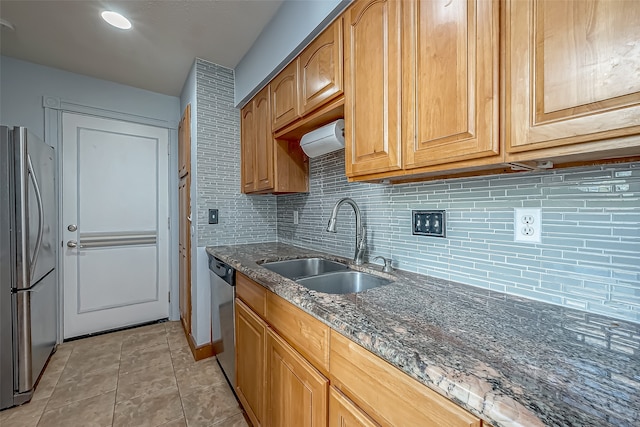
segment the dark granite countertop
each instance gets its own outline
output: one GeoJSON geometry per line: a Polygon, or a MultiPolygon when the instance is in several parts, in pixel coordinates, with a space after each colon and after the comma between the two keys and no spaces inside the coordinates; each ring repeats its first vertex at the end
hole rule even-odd
{"type": "Polygon", "coordinates": [[[381,273],[378,265],[353,266],[351,261],[344,258],[280,243],[261,243],[244,245],[209,247],[207,251],[397,367],[409,375],[495,426],[640,426],[640,325],[412,273],[397,270],[390,274],[381,273]],[[262,262],[297,258],[317,256],[348,263],[352,268],[392,278],[395,283],[356,294],[334,295],[309,290],[260,266],[262,262]]]}

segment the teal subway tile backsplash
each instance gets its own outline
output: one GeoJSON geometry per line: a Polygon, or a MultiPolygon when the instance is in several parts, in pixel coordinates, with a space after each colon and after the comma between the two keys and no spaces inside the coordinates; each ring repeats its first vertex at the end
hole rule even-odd
{"type": "Polygon", "coordinates": [[[197,153],[192,169],[197,179],[196,191],[190,195],[197,200],[197,226],[198,246],[271,241],[276,240],[276,201],[274,196],[263,196],[255,198],[240,193],[240,135],[240,115],[234,104],[234,77],[233,70],[196,58],[196,80],[197,100],[194,109],[197,115],[197,129],[191,129],[195,136],[197,153]],[[208,208],[219,209],[220,219],[218,224],[212,225],[208,223],[208,208]]]}
{"type": "Polygon", "coordinates": [[[351,197],[359,204],[367,230],[368,259],[378,255],[394,258],[394,267],[476,286],[633,321],[640,323],[640,163],[632,163],[551,171],[458,179],[396,185],[348,183],[344,173],[344,151],[340,151],[310,160],[310,193],[277,197],[277,233],[279,241],[351,257],[354,251],[354,216],[351,209],[342,208],[338,216],[338,234],[326,233],[325,229],[333,204],[342,197],[351,197]],[[542,242],[531,244],[514,242],[514,207],[538,207],[542,209],[542,242]],[[411,233],[411,209],[446,209],[447,238],[415,236],[411,233]],[[299,224],[293,225],[293,210],[299,212],[299,224]]]}

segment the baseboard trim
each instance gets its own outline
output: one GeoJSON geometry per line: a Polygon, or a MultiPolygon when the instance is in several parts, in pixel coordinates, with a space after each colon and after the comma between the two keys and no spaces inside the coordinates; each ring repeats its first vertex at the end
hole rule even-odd
{"type": "Polygon", "coordinates": [[[196,361],[202,360],[214,356],[214,352],[212,343],[207,343],[203,345],[199,346],[196,345],[195,340],[191,334],[187,334],[185,330],[185,334],[187,338],[191,352],[196,361]]]}
{"type": "Polygon", "coordinates": [[[217,355],[219,353],[223,351],[223,344],[222,340],[217,340],[212,343],[213,355],[217,355]]]}

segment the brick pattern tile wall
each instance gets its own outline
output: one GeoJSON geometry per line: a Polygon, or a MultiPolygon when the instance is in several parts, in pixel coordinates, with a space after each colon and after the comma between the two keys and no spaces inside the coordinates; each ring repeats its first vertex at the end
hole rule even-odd
{"type": "Polygon", "coordinates": [[[284,242],[346,256],[353,257],[355,231],[353,210],[347,205],[343,206],[338,218],[338,234],[325,232],[332,207],[340,197],[350,196],[360,205],[367,228],[369,259],[377,255],[392,257],[397,268],[628,320],[640,322],[640,163],[488,177],[482,177],[399,185],[348,183],[344,173],[344,150],[310,160],[310,193],[278,197],[278,240],[284,242]],[[533,244],[514,243],[514,211],[516,207],[542,207],[542,242],[533,244]],[[416,236],[411,233],[411,209],[446,209],[447,238],[416,236]],[[293,210],[299,212],[299,225],[293,225],[293,210]]]}
{"type": "Polygon", "coordinates": [[[202,60],[198,59],[196,71],[197,113],[197,208],[197,226],[198,246],[233,244],[272,241],[276,241],[276,196],[247,196],[240,193],[240,111],[234,107],[234,77],[233,70],[202,60]],[[208,212],[210,208],[219,210],[219,222],[216,226],[208,224],[208,212]]]}

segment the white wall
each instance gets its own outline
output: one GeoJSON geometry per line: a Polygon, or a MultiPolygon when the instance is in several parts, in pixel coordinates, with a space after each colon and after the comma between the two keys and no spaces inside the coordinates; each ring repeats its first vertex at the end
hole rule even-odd
{"type": "MultiPolygon", "coordinates": [[[[70,101],[79,105],[95,107],[92,111],[99,114],[100,110],[123,113],[166,123],[170,130],[170,143],[172,147],[172,155],[170,159],[170,201],[172,222],[170,243],[171,271],[171,294],[178,296],[177,267],[177,166],[177,147],[176,129],[179,117],[180,100],[176,97],[156,93],[115,83],[15,59],[0,55],[0,123],[13,126],[26,126],[35,134],[54,147],[58,147],[58,141],[50,129],[45,132],[45,112],[43,106],[43,96],[54,97],[64,101],[70,101]]],[[[174,297],[171,302],[170,315],[172,319],[179,319],[178,298],[174,297]]]]}
{"type": "Polygon", "coordinates": [[[338,15],[345,9],[352,0],[286,0],[271,21],[265,28],[251,48],[235,68],[235,100],[236,106],[241,107],[262,87],[274,76],[338,15]]]}

